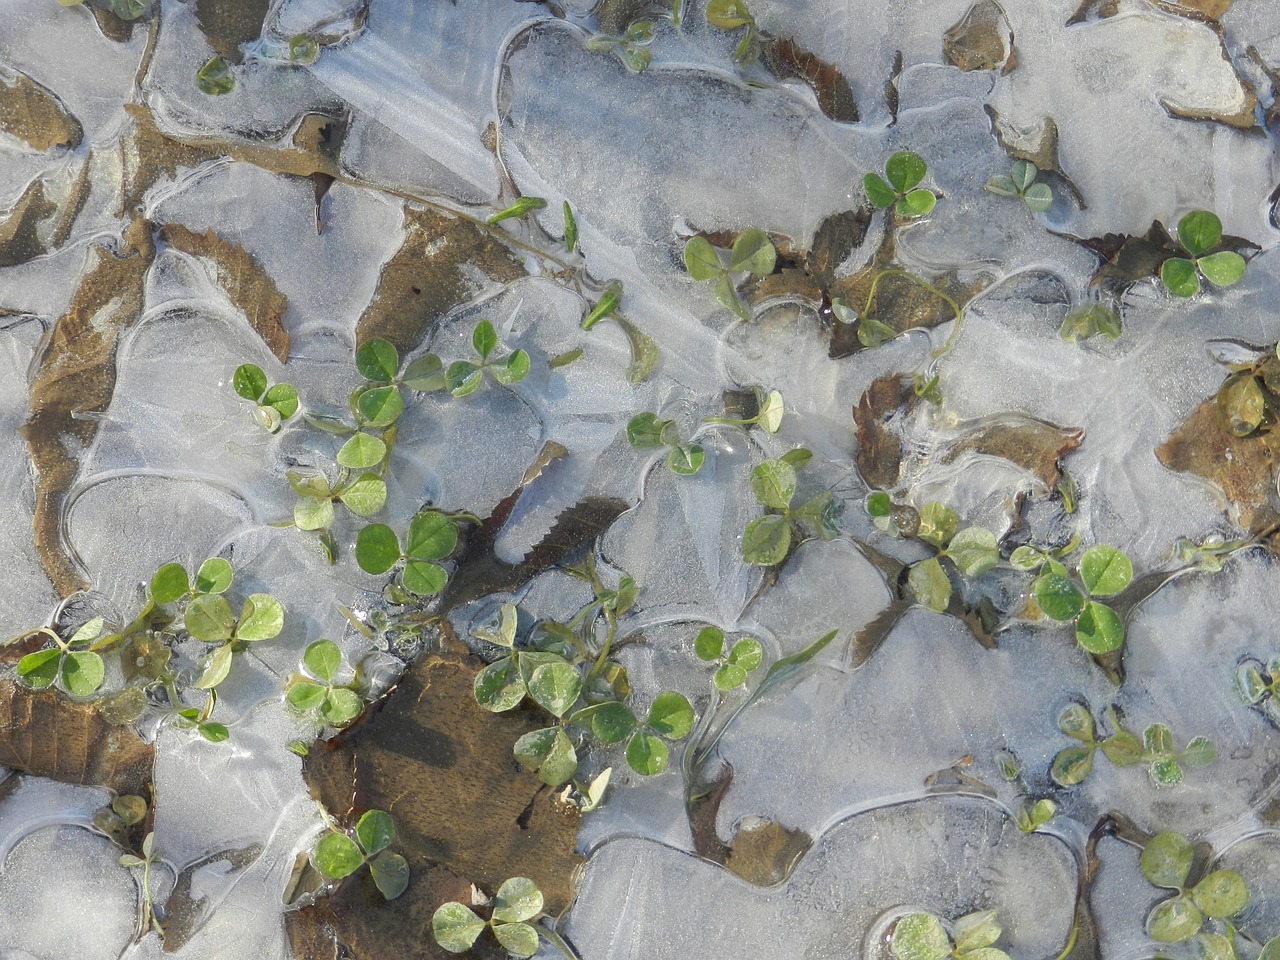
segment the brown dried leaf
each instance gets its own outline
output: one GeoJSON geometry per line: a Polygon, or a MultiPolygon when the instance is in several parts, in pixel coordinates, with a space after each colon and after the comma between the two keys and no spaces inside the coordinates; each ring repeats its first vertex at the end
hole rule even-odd
{"type": "Polygon", "coordinates": [[[0,766],[70,784],[106,787],[118,793],[150,796],[154,747],[144,742],[131,727],[110,725],[101,717],[93,704],[76,702],[54,690],[35,691],[8,679],[0,679],[0,766]]]}
{"type": "Polygon", "coordinates": [[[1016,65],[1013,33],[1004,10],[996,0],[979,0],[971,6],[962,19],[946,31],[943,40],[943,49],[947,62],[965,71],[998,69],[1007,75],[1016,65]]]}
{"type": "Polygon", "coordinates": [[[1088,208],[1082,194],[1061,167],[1059,159],[1059,134],[1056,122],[1052,117],[1046,116],[1029,128],[1020,128],[1005,120],[993,106],[986,104],[983,108],[992,122],[992,132],[1001,148],[1014,160],[1023,160],[1033,163],[1039,171],[1057,175],[1082,209],[1088,208]]]}
{"type": "Polygon", "coordinates": [[[986,418],[961,426],[962,435],[949,442],[936,453],[942,463],[949,465],[969,453],[1002,458],[1030,473],[1051,492],[1062,477],[1059,460],[1077,448],[1083,439],[1085,430],[1078,428],[1064,428],[1048,422],[1016,414],[986,418]]]}
{"type": "Polygon", "coordinates": [[[483,663],[447,633],[441,649],[413,665],[367,720],[330,741],[315,743],[304,763],[304,775],[315,797],[346,822],[368,809],[385,809],[395,819],[397,834],[394,849],[408,860],[412,877],[404,895],[388,903],[374,889],[367,870],[345,883],[336,895],[288,916],[288,931],[297,957],[333,957],[335,941],[356,957],[414,960],[449,957],[429,936],[431,916],[439,904],[455,898],[467,902],[471,882],[491,893],[510,876],[528,876],[543,890],[549,914],[562,912],[573,899],[574,873],[582,861],[575,848],[578,812],[560,805],[532,774],[516,769],[511,746],[522,735],[543,725],[535,710],[487,714],[474,701],[471,684],[483,663]]]}
{"type": "Polygon", "coordinates": [[[1272,434],[1256,434],[1241,438],[1230,436],[1219,424],[1214,400],[1210,399],[1201,404],[1155,453],[1160,462],[1171,470],[1199,476],[1217,488],[1226,499],[1228,514],[1235,523],[1252,534],[1268,530],[1280,521],[1275,491],[1274,469],[1277,461],[1276,440],[1272,434]]]}
{"type": "Polygon", "coordinates": [[[212,228],[200,235],[180,224],[170,223],[163,226],[161,235],[165,242],[184,253],[212,260],[218,281],[236,307],[244,313],[250,325],[281,363],[287,363],[290,337],[280,320],[288,301],[267,273],[243,247],[218,237],[212,228]]]}
{"type": "Polygon", "coordinates": [[[24,141],[36,150],[42,152],[55,148],[74,148],[80,144],[83,134],[79,121],[69,113],[54,93],[19,71],[10,77],[0,76],[0,132],[24,141]]]}
{"type": "Polygon", "coordinates": [[[241,45],[258,39],[262,36],[263,24],[271,5],[271,0],[196,0],[195,7],[197,22],[211,48],[228,63],[238,64],[243,62],[243,55],[240,49],[241,45]]]}
{"type": "Polygon", "coordinates": [[[101,33],[110,40],[121,43],[129,42],[132,38],[135,27],[147,21],[143,20],[125,20],[106,8],[93,4],[84,4],[91,12],[101,33]]]}
{"type": "Polygon", "coordinates": [[[42,565],[57,591],[64,597],[87,586],[61,543],[62,506],[78,470],[80,451],[87,449],[97,432],[97,420],[83,415],[104,412],[110,403],[116,380],[115,360],[119,334],[136,320],[142,309],[144,275],[154,256],[150,222],[137,217],[125,228],[122,255],[116,256],[102,246],[93,247],[96,262],[83,278],[65,314],[56,321],[30,387],[30,416],[21,428],[36,474],[36,500],[33,522],[36,548],[42,565]]]}
{"type": "Polygon", "coordinates": [[[55,216],[58,210],[57,204],[47,196],[44,180],[37,179],[29,185],[11,211],[0,223],[0,268],[24,263],[48,252],[48,246],[41,236],[43,225],[55,216]]]}
{"type": "Polygon", "coordinates": [[[896,374],[875,380],[862,395],[853,411],[858,447],[856,462],[859,473],[869,486],[876,489],[889,489],[896,485],[899,478],[902,456],[902,437],[897,425],[911,412],[917,399],[909,379],[904,374],[896,374]]]}
{"type": "Polygon", "coordinates": [[[1117,15],[1119,11],[1119,0],[1082,0],[1080,5],[1066,23],[1067,27],[1092,19],[1100,19],[1109,18],[1117,15]]]}
{"type": "Polygon", "coordinates": [[[245,870],[256,861],[263,851],[263,844],[254,843],[242,848],[217,851],[188,864],[179,872],[172,890],[164,905],[164,924],[163,949],[166,954],[179,951],[206,922],[225,897],[229,887],[223,888],[224,896],[215,899],[200,891],[201,884],[196,879],[197,873],[212,867],[221,876],[226,877],[245,870]]]}
{"type": "Polygon", "coordinates": [[[1252,129],[1257,125],[1256,110],[1258,99],[1252,84],[1242,76],[1232,57],[1221,28],[1200,9],[1213,10],[1221,8],[1224,13],[1231,0],[1225,0],[1225,7],[1222,0],[1192,0],[1182,3],[1170,3],[1151,0],[1160,8],[1198,20],[1209,20],[1219,45],[1219,53],[1223,61],[1236,78],[1239,87],[1241,102],[1239,107],[1230,113],[1224,113],[1211,107],[1204,107],[1191,104],[1177,104],[1165,98],[1160,99],[1161,105],[1170,116],[1182,119],[1218,122],[1237,129],[1252,129]]]}
{"type": "Polygon", "coordinates": [[[805,259],[805,269],[818,283],[825,293],[834,280],[836,269],[849,257],[853,250],[862,246],[873,216],[873,209],[868,203],[857,209],[836,213],[823,220],[816,231],[812,245],[805,259]]]}
{"type": "Polygon", "coordinates": [[[1217,21],[1229,11],[1233,0],[1147,0],[1153,5],[1160,9],[1170,13],[1205,22],[1217,21]]]}
{"type": "MultiPolygon", "coordinates": [[[[935,327],[955,319],[955,314],[945,301],[906,277],[895,275],[883,278],[877,286],[872,311],[874,318],[900,333],[910,329],[935,327]]],[[[895,243],[893,230],[889,229],[869,264],[852,276],[834,280],[829,294],[843,298],[858,313],[864,309],[871,286],[878,274],[894,267],[895,243]]],[[[982,273],[967,281],[961,281],[957,272],[953,271],[929,279],[929,283],[963,306],[995,279],[991,274],[982,273]]],[[[832,359],[845,357],[864,349],[857,336],[855,325],[837,324],[833,329],[829,352],[832,359]]]]}
{"type": "Polygon", "coordinates": [[[126,103],[123,110],[135,121],[132,127],[121,139],[123,166],[123,186],[120,212],[132,211],[140,205],[148,190],[163,176],[173,180],[179,168],[194,168],[217,157],[219,153],[210,149],[182,144],[165,136],[156,125],[152,114],[146,107],[132,103],[126,103]]]}
{"type": "Polygon", "coordinates": [[[405,209],[405,238],[399,250],[383,266],[374,298],[360,318],[356,332],[357,343],[377,336],[390,341],[404,354],[419,346],[432,326],[451,309],[473,298],[485,283],[510,283],[525,275],[522,264],[498,238],[475,223],[437,211],[405,209]]]}
{"type": "Polygon", "coordinates": [[[751,884],[766,887],[780,883],[787,879],[796,864],[812,845],[812,837],[802,830],[789,828],[773,820],[761,820],[738,825],[723,862],[729,871],[751,884]]]}
{"type": "MultiPolygon", "coordinates": [[[[1095,253],[1102,262],[1090,285],[1119,294],[1137,282],[1158,275],[1160,266],[1170,256],[1186,256],[1182,249],[1172,238],[1169,231],[1158,221],[1154,221],[1145,235],[1108,234],[1094,238],[1081,238],[1065,235],[1095,253]]],[[[1260,248],[1248,240],[1224,234],[1220,247],[1247,256],[1257,252],[1260,248]]]]}
{"type": "Polygon", "coordinates": [[[850,85],[838,68],[799,46],[790,38],[772,37],[763,44],[762,55],[765,67],[780,80],[794,79],[803,81],[815,92],[820,110],[832,120],[856,123],[859,119],[858,108],[850,85]]]}

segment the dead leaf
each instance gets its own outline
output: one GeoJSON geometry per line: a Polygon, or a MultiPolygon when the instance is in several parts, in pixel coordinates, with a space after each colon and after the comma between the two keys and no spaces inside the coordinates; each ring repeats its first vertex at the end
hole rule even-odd
{"type": "Polygon", "coordinates": [[[86,3],[85,5],[93,15],[100,31],[107,39],[121,43],[129,42],[132,38],[135,27],[146,20],[125,20],[106,8],[93,4],[86,3]]]}
{"type": "Polygon", "coordinates": [[[537,711],[519,709],[500,714],[487,713],[475,703],[471,686],[483,663],[450,634],[444,634],[441,649],[416,662],[367,719],[328,742],[316,742],[304,762],[304,775],[315,797],[346,824],[367,809],[384,809],[395,819],[397,835],[393,849],[410,862],[410,886],[400,898],[387,902],[374,889],[367,870],[343,885],[337,894],[286,917],[295,955],[301,958],[335,957],[334,942],[362,960],[448,958],[428,934],[432,913],[451,898],[467,901],[472,882],[491,894],[510,876],[529,876],[545,894],[547,911],[556,916],[571,904],[580,857],[575,850],[578,810],[561,806],[532,774],[518,770],[511,747],[520,736],[544,725],[537,711]]]}
{"type": "Polygon", "coordinates": [[[799,860],[812,846],[812,837],[802,830],[789,828],[775,821],[766,819],[754,819],[738,824],[723,863],[729,871],[749,883],[763,887],[772,886],[786,880],[799,860]]]}
{"type": "Polygon", "coordinates": [[[163,226],[161,235],[167,244],[187,254],[211,260],[215,268],[217,280],[233,303],[245,316],[252,328],[281,363],[287,363],[290,337],[280,320],[288,301],[259,263],[242,247],[218,237],[212,228],[199,235],[180,224],[170,223],[163,226]]]}
{"type": "Polygon", "coordinates": [[[857,209],[839,212],[824,219],[815,233],[813,242],[804,262],[805,270],[814,278],[825,293],[834,281],[836,271],[852,253],[864,243],[874,211],[868,203],[857,209]]]}
{"type": "Polygon", "coordinates": [[[150,797],[154,747],[143,741],[131,727],[108,725],[92,704],[77,702],[54,690],[35,691],[8,679],[0,679],[0,765],[31,775],[46,777],[68,784],[105,787],[116,792],[150,797]]]}
{"type": "MultiPolygon", "coordinates": [[[[602,33],[613,36],[621,36],[630,25],[645,14],[658,9],[655,0],[600,0],[595,12],[599,29],[602,33]]],[[[669,16],[670,10],[669,4],[665,11],[669,16]]]]}
{"type": "Polygon", "coordinates": [[[136,320],[142,309],[144,276],[155,254],[150,222],[137,217],[125,228],[121,253],[118,257],[102,245],[91,248],[97,261],[84,276],[66,312],[56,321],[43,351],[29,393],[31,414],[20,430],[27,443],[36,476],[36,496],[33,523],[36,547],[40,561],[58,593],[64,597],[87,586],[65,549],[61,539],[63,501],[77,475],[80,453],[87,449],[98,431],[98,422],[85,414],[104,413],[110,403],[116,380],[115,360],[119,334],[136,320]]]}
{"type": "Polygon", "coordinates": [[[1147,0],[1154,6],[1160,9],[1173,14],[1204,22],[1215,22],[1228,12],[1233,0],[1147,0]]]}
{"type": "Polygon", "coordinates": [[[263,844],[254,843],[244,848],[216,851],[185,866],[178,874],[173,888],[164,905],[164,924],[163,949],[166,954],[179,951],[206,922],[225,897],[231,886],[224,878],[244,870],[255,862],[262,852],[263,844]],[[195,878],[196,873],[214,866],[220,880],[221,897],[212,897],[195,878]]]}
{"type": "Polygon", "coordinates": [[[41,236],[43,225],[57,213],[57,204],[48,197],[44,181],[38,178],[29,185],[6,218],[0,222],[0,268],[24,263],[48,252],[48,246],[41,236]]]}
{"type": "Polygon", "coordinates": [[[265,18],[271,6],[271,0],[195,0],[195,11],[197,22],[211,48],[228,63],[238,64],[244,61],[240,47],[261,37],[265,18]]]}
{"type": "MultiPolygon", "coordinates": [[[[510,565],[497,558],[492,545],[502,525],[486,522],[477,534],[478,540],[469,546],[445,591],[444,606],[445,610],[493,592],[511,590],[527,582],[534,576],[551,568],[582,547],[595,541],[631,505],[620,499],[588,496],[560,514],[546,536],[517,565],[510,565]]],[[[503,508],[501,504],[494,514],[495,519],[503,508]]]]}
{"type": "Polygon", "coordinates": [[[786,297],[805,299],[819,305],[823,299],[823,291],[817,280],[804,271],[793,268],[786,268],[759,279],[752,278],[744,288],[744,293],[750,305],[755,306],[770,300],[786,297]]]}
{"type": "Polygon", "coordinates": [[[859,113],[850,84],[836,66],[821,59],[809,51],[802,48],[791,39],[774,37],[763,43],[762,56],[765,67],[780,80],[800,79],[815,92],[820,110],[832,120],[844,122],[858,122],[859,113]]]}
{"type": "Polygon", "coordinates": [[[1116,16],[1119,11],[1119,0],[1082,0],[1080,5],[1066,23],[1068,27],[1092,19],[1103,19],[1116,16]]]}
{"type": "Polygon", "coordinates": [[[996,0],[979,0],[971,6],[962,19],[946,31],[943,40],[943,51],[947,62],[964,71],[985,70],[1000,70],[1004,74],[1011,72],[1017,64],[1013,32],[1004,10],[996,0]]]}
{"type": "MultiPolygon", "coordinates": [[[[1059,234],[1082,245],[1099,257],[1101,265],[1089,284],[1118,295],[1136,283],[1157,275],[1161,264],[1171,256],[1185,256],[1185,252],[1172,238],[1167,228],[1158,221],[1154,221],[1145,235],[1108,234],[1094,238],[1080,238],[1065,234],[1059,234]]],[[[1219,248],[1233,251],[1247,257],[1261,250],[1256,244],[1239,237],[1224,235],[1219,248]]]]}
{"type": "Polygon", "coordinates": [[[1079,446],[1085,436],[1082,428],[1067,428],[1019,414],[1005,414],[973,421],[961,427],[961,435],[945,444],[933,454],[944,464],[950,464],[969,453],[1005,459],[1031,474],[1051,492],[1062,477],[1059,461],[1079,446]]]}
{"type": "Polygon", "coordinates": [[[405,238],[399,250],[383,265],[374,298],[357,323],[357,343],[377,336],[392,342],[404,355],[419,346],[433,325],[451,309],[473,298],[488,283],[510,283],[526,275],[522,264],[499,239],[473,222],[435,210],[405,209],[405,238]]]}
{"type": "Polygon", "coordinates": [[[1246,437],[1234,437],[1221,428],[1217,417],[1215,400],[1210,399],[1201,404],[1155,453],[1158,460],[1169,469],[1201,477],[1219,490],[1226,499],[1228,516],[1251,535],[1273,528],[1280,518],[1277,508],[1273,471],[1278,457],[1271,434],[1256,434],[1246,437]]]}
{"type": "Polygon", "coordinates": [[[898,483],[903,452],[900,425],[902,420],[909,415],[917,400],[910,381],[904,374],[896,374],[875,380],[862,395],[853,411],[858,447],[856,462],[859,474],[870,487],[876,489],[890,489],[898,483]]]}
{"type": "MultiPolygon", "coordinates": [[[[955,319],[955,314],[946,302],[906,276],[885,276],[876,287],[876,296],[872,306],[872,317],[899,333],[918,328],[932,328],[955,319]]],[[[895,232],[890,228],[880,246],[867,265],[851,276],[834,280],[830,292],[832,297],[839,296],[859,314],[864,309],[871,286],[878,274],[895,267],[895,232]]],[[[995,279],[991,274],[982,273],[967,281],[960,280],[958,272],[953,271],[928,279],[929,283],[963,306],[995,279]]],[[[835,324],[828,353],[833,360],[845,357],[864,349],[856,334],[856,324],[835,324]]]]}
{"type": "Polygon", "coordinates": [[[40,153],[55,148],[74,148],[80,144],[83,134],[81,123],[72,116],[54,93],[18,71],[8,77],[0,73],[0,132],[22,140],[40,153]]]}
{"type": "Polygon", "coordinates": [[[124,110],[134,121],[132,126],[121,138],[123,166],[123,183],[120,213],[132,211],[140,206],[148,190],[164,176],[173,181],[179,168],[195,168],[217,157],[217,153],[210,149],[182,144],[165,136],[158,128],[150,111],[139,104],[125,103],[124,110]]]}

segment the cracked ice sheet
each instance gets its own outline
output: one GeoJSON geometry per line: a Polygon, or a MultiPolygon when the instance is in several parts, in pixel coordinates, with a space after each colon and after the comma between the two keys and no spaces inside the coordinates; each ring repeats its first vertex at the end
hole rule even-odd
{"type": "Polygon", "coordinates": [[[620,839],[603,845],[588,862],[568,931],[584,960],[618,960],[642,957],[665,960],[696,954],[709,960],[745,957],[864,956],[891,917],[920,908],[952,918],[977,909],[998,908],[1005,932],[1000,945],[1018,956],[1053,956],[1060,949],[1071,926],[1076,879],[1073,858],[1064,845],[1045,835],[1022,835],[993,803],[972,797],[924,798],[864,812],[833,825],[798,862],[792,875],[780,885],[764,889],[752,887],[717,866],[644,839],[620,839]]]}

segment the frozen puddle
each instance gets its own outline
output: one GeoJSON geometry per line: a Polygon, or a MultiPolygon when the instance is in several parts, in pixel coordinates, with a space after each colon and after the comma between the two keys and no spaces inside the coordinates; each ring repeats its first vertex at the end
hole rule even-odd
{"type": "Polygon", "coordinates": [[[0,960],[442,958],[477,938],[476,955],[813,960],[1280,959],[1280,500],[1276,128],[1280,88],[1280,16],[1263,0],[1036,0],[555,2],[0,0],[0,443],[4,448],[0,673],[0,960]],[[489,901],[514,876],[541,889],[526,905],[489,901]]]}

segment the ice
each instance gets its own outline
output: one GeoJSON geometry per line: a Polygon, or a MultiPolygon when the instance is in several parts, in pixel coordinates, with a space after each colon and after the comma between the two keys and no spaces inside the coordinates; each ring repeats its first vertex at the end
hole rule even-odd
{"type": "Polygon", "coordinates": [[[993,804],[972,797],[922,799],[851,816],[823,834],[782,885],[756,889],[709,863],[649,841],[623,838],[601,847],[589,863],[568,931],[584,958],[685,957],[692,948],[710,960],[747,955],[810,956],[878,956],[874,938],[884,930],[886,920],[913,910],[931,910],[951,919],[976,909],[997,909],[1005,931],[1001,944],[1019,955],[1053,955],[1065,941],[1071,922],[1076,867],[1070,853],[1056,841],[1041,835],[1024,836],[1011,826],[993,804]]]}

